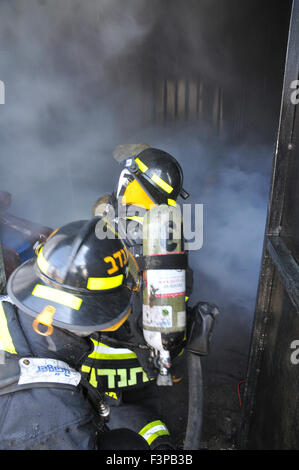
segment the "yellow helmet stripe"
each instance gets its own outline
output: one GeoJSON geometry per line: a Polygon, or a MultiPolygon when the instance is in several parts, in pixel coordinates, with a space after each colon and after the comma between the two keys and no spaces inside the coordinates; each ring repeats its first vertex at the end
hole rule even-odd
{"type": "Polygon", "coordinates": [[[151,178],[153,182],[154,182],[165,191],[165,192],[170,193],[173,191],[173,187],[172,187],[162,179],[156,174],[153,174],[153,176],[151,178]]]}
{"type": "MultiPolygon", "coordinates": [[[[162,188],[165,192],[170,193],[173,191],[173,187],[171,186],[161,178],[160,178],[155,172],[151,178],[158,186],[162,188]]],[[[135,162],[136,162],[140,171],[144,173],[148,170],[148,168],[139,158],[135,158],[135,162]]]]}
{"type": "Polygon", "coordinates": [[[168,199],[168,205],[176,207],[177,206],[176,201],[172,200],[173,199],[168,199]]]}
{"type": "Polygon", "coordinates": [[[43,299],[52,301],[62,305],[64,305],[75,310],[79,310],[82,303],[82,299],[71,294],[54,288],[38,284],[37,284],[32,291],[32,295],[43,299]]]}
{"type": "Polygon", "coordinates": [[[87,288],[87,289],[92,290],[102,290],[111,289],[117,287],[121,285],[123,281],[123,274],[121,274],[116,276],[110,277],[106,277],[100,278],[92,277],[88,279],[87,288]]]}
{"type": "Polygon", "coordinates": [[[139,158],[136,158],[135,161],[137,163],[138,167],[140,170],[140,171],[144,173],[145,172],[149,169],[148,168],[139,158]]]}

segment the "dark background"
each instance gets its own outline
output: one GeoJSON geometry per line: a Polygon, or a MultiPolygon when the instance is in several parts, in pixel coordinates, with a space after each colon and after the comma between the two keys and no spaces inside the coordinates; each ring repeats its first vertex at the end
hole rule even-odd
{"type": "MultiPolygon", "coordinates": [[[[205,383],[205,411],[202,446],[209,448],[234,447],[240,416],[237,386],[245,375],[265,224],[273,151],[277,132],[291,2],[258,0],[83,0],[29,0],[25,2],[1,0],[0,5],[0,78],[6,86],[6,104],[0,107],[0,187],[13,193],[12,213],[55,228],[72,220],[90,217],[93,203],[101,195],[115,188],[120,170],[111,153],[117,144],[144,142],[172,153],[180,162],[184,171],[184,186],[191,194],[190,203],[204,203],[204,244],[202,249],[189,255],[195,274],[195,290],[191,300],[205,300],[218,303],[221,311],[209,357],[203,359],[205,383]]],[[[175,418],[170,426],[176,430],[175,418]]]]}

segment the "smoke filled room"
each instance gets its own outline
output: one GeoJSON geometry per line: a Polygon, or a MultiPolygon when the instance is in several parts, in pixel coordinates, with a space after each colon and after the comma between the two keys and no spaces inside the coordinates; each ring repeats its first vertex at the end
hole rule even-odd
{"type": "Polygon", "coordinates": [[[101,463],[139,466],[171,463],[199,465],[202,450],[226,453],[299,449],[299,230],[296,225],[299,195],[299,0],[25,0],[0,0],[0,450],[97,450],[101,463]]]}

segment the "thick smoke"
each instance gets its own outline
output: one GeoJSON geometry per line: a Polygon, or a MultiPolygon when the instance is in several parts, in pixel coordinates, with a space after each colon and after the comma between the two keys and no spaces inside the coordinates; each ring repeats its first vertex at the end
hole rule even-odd
{"type": "MultiPolygon", "coordinates": [[[[204,207],[204,240],[201,250],[190,252],[190,261],[195,273],[195,289],[191,300],[201,299],[215,302],[224,307],[235,305],[239,306],[238,320],[247,323],[253,312],[261,258],[271,171],[271,147],[264,145],[249,147],[244,145],[232,146],[216,143],[207,145],[196,135],[198,130],[190,127],[179,132],[175,129],[163,131],[157,129],[154,144],[177,156],[184,170],[184,187],[191,195],[187,202],[194,204],[202,203],[204,207]]],[[[141,139],[149,141],[153,130],[141,132],[141,139]]]]}
{"type": "Polygon", "coordinates": [[[139,118],[133,110],[137,101],[134,89],[136,78],[122,74],[128,51],[137,48],[145,38],[151,26],[151,18],[144,24],[139,18],[140,11],[146,6],[144,1],[123,2],[107,1],[47,1],[29,0],[26,5],[21,2],[0,2],[1,78],[6,85],[6,103],[1,109],[1,187],[12,192],[14,200],[13,211],[17,214],[51,226],[57,226],[79,217],[89,217],[93,203],[100,194],[111,190],[113,176],[118,170],[117,164],[111,159],[111,152],[116,143],[122,140],[125,133],[139,118]]]}
{"type": "Polygon", "coordinates": [[[238,55],[230,51],[227,30],[242,20],[248,9],[238,10],[231,21],[225,4],[221,6],[221,19],[215,17],[215,2],[201,1],[198,10],[193,0],[187,5],[178,2],[171,8],[169,2],[160,2],[103,0],[71,1],[52,0],[48,1],[29,0],[25,3],[14,1],[0,3],[1,79],[6,83],[6,104],[1,107],[1,187],[13,194],[12,213],[55,228],[73,219],[90,217],[92,204],[102,194],[115,188],[120,167],[111,157],[113,148],[120,143],[144,141],[169,151],[181,162],[184,172],[186,189],[191,193],[191,203],[204,203],[204,247],[197,253],[192,253],[191,262],[204,289],[203,297],[213,296],[219,304],[226,297],[252,311],[256,290],[266,212],[272,148],[241,145],[234,147],[214,139],[207,126],[153,126],[146,112],[153,97],[148,75],[158,71],[161,77],[179,70],[179,74],[201,73],[216,82],[218,70],[222,70],[221,83],[224,88],[239,89],[238,55]],[[180,50],[181,59],[177,61],[174,52],[180,50]]]}
{"type": "Polygon", "coordinates": [[[175,73],[202,74],[213,82],[217,81],[217,73],[221,70],[221,86],[239,91],[241,87],[237,61],[241,57],[232,46],[226,31],[243,21],[249,7],[236,11],[232,21],[224,3],[220,4],[221,15],[215,16],[215,2],[200,1],[200,7],[194,2],[162,2],[102,0],[63,0],[29,0],[25,3],[14,1],[1,1],[0,8],[1,78],[6,84],[6,104],[1,107],[1,188],[13,194],[12,213],[49,226],[56,227],[74,219],[90,217],[92,204],[102,194],[115,188],[120,167],[111,157],[113,148],[120,143],[144,141],[169,151],[181,162],[184,172],[186,189],[191,193],[191,203],[204,203],[204,247],[197,253],[192,253],[191,260],[202,297],[211,297],[220,304],[228,300],[253,312],[264,230],[272,154],[272,147],[244,145],[233,146],[214,139],[208,127],[188,126],[153,126],[148,111],[153,96],[149,76],[159,72],[159,78],[175,73]],[[175,52],[180,51],[181,58],[178,62],[175,52]]]}

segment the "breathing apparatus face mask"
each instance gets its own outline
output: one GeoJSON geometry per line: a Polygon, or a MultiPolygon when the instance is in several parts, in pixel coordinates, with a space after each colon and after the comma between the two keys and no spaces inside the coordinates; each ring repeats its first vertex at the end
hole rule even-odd
{"type": "Polygon", "coordinates": [[[155,206],[155,202],[151,199],[138,182],[131,174],[126,168],[121,173],[119,180],[117,191],[117,198],[120,199],[122,204],[127,205],[134,205],[142,207],[148,210],[155,206]]]}

